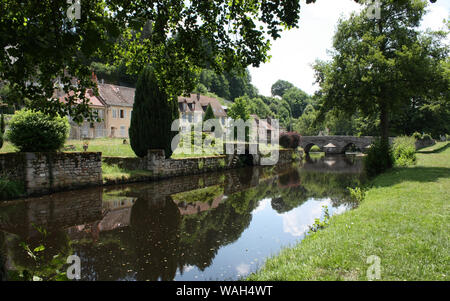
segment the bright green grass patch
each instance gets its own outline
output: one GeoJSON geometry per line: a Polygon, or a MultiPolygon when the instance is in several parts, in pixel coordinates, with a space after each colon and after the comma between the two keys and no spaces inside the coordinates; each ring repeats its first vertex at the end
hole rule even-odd
{"type": "MultiPolygon", "coordinates": [[[[102,152],[102,156],[109,157],[136,157],[129,143],[129,139],[126,140],[128,144],[123,144],[124,139],[116,138],[99,138],[86,141],[89,143],[87,151],[94,152],[102,152]]],[[[71,145],[75,146],[77,152],[83,151],[84,140],[68,140],[65,144],[65,146],[71,145]]]]}
{"type": "Polygon", "coordinates": [[[417,156],[417,165],[413,167],[398,167],[378,176],[373,180],[364,200],[358,208],[332,218],[328,227],[306,238],[294,247],[284,249],[279,255],[268,260],[259,272],[249,276],[248,280],[367,280],[367,271],[370,265],[366,260],[373,254],[381,259],[381,280],[450,280],[450,248],[448,239],[450,232],[450,150],[447,141],[421,151],[417,156]]]}
{"type": "MultiPolygon", "coordinates": [[[[67,150],[70,145],[76,148],[72,150],[68,150],[65,152],[83,152],[83,145],[85,141],[88,142],[88,147],[87,151],[92,152],[101,152],[103,157],[136,157],[136,156],[129,143],[129,139],[126,140],[128,144],[123,144],[124,139],[120,138],[96,138],[98,139],[86,140],[66,140],[65,147],[67,150]]],[[[206,153],[198,154],[182,154],[176,151],[172,156],[172,158],[177,159],[187,158],[200,157],[216,156],[217,154],[206,153]]],[[[0,149],[0,153],[16,152],[18,150],[9,142],[5,140],[4,146],[0,149]]]]}
{"type": "Polygon", "coordinates": [[[123,169],[119,167],[116,165],[110,165],[103,162],[102,164],[102,168],[103,180],[105,181],[122,180],[126,180],[141,177],[151,176],[152,172],[151,171],[143,170],[131,170],[123,169]]]}

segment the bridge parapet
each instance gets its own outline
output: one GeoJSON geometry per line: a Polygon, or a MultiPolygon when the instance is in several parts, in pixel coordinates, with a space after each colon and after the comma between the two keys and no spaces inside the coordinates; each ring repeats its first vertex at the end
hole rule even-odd
{"type": "MultiPolygon", "coordinates": [[[[369,136],[363,136],[359,137],[351,136],[302,136],[300,140],[299,146],[304,149],[305,153],[309,153],[311,147],[315,145],[319,147],[321,151],[325,152],[327,154],[341,154],[345,153],[346,149],[352,145],[353,145],[364,153],[369,148],[375,139],[375,137],[369,136]]],[[[390,142],[391,144],[394,138],[390,138],[390,142]]]]}

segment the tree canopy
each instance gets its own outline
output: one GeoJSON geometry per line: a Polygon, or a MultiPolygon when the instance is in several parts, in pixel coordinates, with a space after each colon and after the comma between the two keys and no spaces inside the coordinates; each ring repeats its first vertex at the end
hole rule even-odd
{"type": "Polygon", "coordinates": [[[283,97],[284,93],[288,90],[294,87],[295,86],[291,83],[287,81],[283,80],[279,80],[273,84],[271,88],[272,97],[273,96],[278,96],[283,97]]]}
{"type": "Polygon", "coordinates": [[[387,142],[390,121],[394,115],[399,113],[402,107],[410,105],[416,99],[428,100],[439,99],[449,99],[449,78],[446,74],[441,62],[448,56],[448,46],[441,44],[449,32],[420,32],[418,27],[425,12],[426,2],[417,0],[411,1],[404,0],[400,1],[389,0],[381,2],[381,18],[374,20],[367,18],[367,8],[358,14],[352,14],[347,20],[340,20],[334,37],[332,61],[327,62],[319,61],[315,64],[316,78],[320,86],[322,95],[320,112],[322,119],[330,109],[338,109],[351,114],[359,112],[364,116],[368,117],[378,113],[380,120],[380,131],[383,141],[387,142]]]}
{"type": "Polygon", "coordinates": [[[153,66],[159,85],[172,95],[190,92],[194,87],[193,73],[200,68],[210,68],[217,71],[244,68],[251,65],[256,67],[269,58],[270,39],[277,39],[283,29],[296,27],[299,19],[300,0],[274,1],[191,1],[101,0],[82,1],[80,18],[71,19],[68,11],[72,6],[64,0],[20,1],[0,0],[0,78],[11,86],[11,99],[19,100],[29,107],[38,109],[51,114],[70,115],[76,120],[92,117],[84,90],[96,85],[91,81],[91,71],[88,63],[94,57],[110,57],[113,61],[124,63],[131,73],[138,74],[148,63],[153,66]],[[57,86],[63,87],[65,92],[74,91],[74,96],[67,99],[67,103],[60,103],[54,95],[54,91],[57,86]]]}

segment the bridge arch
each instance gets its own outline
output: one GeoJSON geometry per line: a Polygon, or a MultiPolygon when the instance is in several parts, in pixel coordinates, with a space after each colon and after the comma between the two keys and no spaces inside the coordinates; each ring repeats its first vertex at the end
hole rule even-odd
{"type": "Polygon", "coordinates": [[[323,151],[323,147],[322,147],[319,145],[315,143],[310,143],[306,144],[303,148],[305,153],[309,154],[311,149],[313,146],[317,146],[320,150],[321,151],[323,151]]]}
{"type": "Polygon", "coordinates": [[[350,152],[354,152],[357,151],[362,152],[363,150],[363,149],[360,144],[352,142],[348,142],[342,149],[342,153],[350,152]]]}

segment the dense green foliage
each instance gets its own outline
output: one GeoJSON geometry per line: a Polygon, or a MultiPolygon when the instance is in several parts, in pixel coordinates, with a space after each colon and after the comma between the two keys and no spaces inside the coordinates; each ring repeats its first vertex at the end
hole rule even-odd
{"type": "Polygon", "coordinates": [[[214,119],[215,117],[211,104],[208,104],[207,108],[205,112],[204,119],[203,117],[203,122],[207,120],[214,119]]]}
{"type": "Polygon", "coordinates": [[[367,155],[364,159],[364,167],[366,172],[369,177],[375,176],[387,170],[393,166],[395,160],[392,153],[392,149],[389,144],[380,139],[376,139],[372,145],[369,149],[367,155]]]}
{"type": "MultiPolygon", "coordinates": [[[[242,120],[244,122],[250,119],[250,114],[248,106],[244,96],[240,98],[237,98],[228,111],[228,116],[234,121],[242,120]]],[[[247,126],[245,129],[245,141],[249,140],[250,129],[247,126]]],[[[238,137],[238,130],[236,126],[234,129],[234,139],[240,138],[242,137],[238,137]]]]}
{"type": "Polygon", "coordinates": [[[43,152],[56,151],[63,147],[64,143],[69,135],[70,127],[69,123],[66,117],[54,117],[38,111],[37,112],[25,109],[22,109],[14,114],[9,123],[9,129],[6,134],[9,141],[21,152],[43,152]]]}
{"type": "Polygon", "coordinates": [[[282,147],[287,148],[291,148],[295,149],[299,146],[300,140],[301,138],[299,134],[295,132],[283,132],[282,134],[281,132],[279,139],[279,143],[282,147]]]}
{"type": "Polygon", "coordinates": [[[172,140],[176,133],[171,131],[172,122],[179,118],[178,102],[176,97],[167,95],[166,91],[159,86],[153,67],[147,67],[142,72],[139,77],[136,88],[135,97],[129,130],[130,144],[133,150],[138,157],[143,157],[147,155],[149,149],[163,149],[168,159],[172,154],[172,150],[171,146],[172,140]]]}
{"type": "Polygon", "coordinates": [[[193,90],[195,83],[191,75],[200,68],[223,70],[244,69],[250,65],[257,66],[269,58],[270,40],[278,38],[282,30],[298,26],[300,7],[300,0],[274,1],[254,1],[250,4],[242,2],[200,1],[187,2],[182,0],[149,2],[141,0],[131,2],[123,0],[94,0],[82,2],[79,19],[75,19],[75,5],[68,4],[66,0],[50,0],[21,2],[2,0],[0,4],[0,37],[0,78],[10,83],[13,94],[27,105],[47,113],[65,115],[69,112],[77,121],[91,115],[83,92],[92,86],[90,63],[98,57],[107,57],[119,67],[122,63],[134,74],[138,74],[145,65],[152,64],[161,86],[172,96],[193,90]],[[62,104],[52,97],[56,78],[64,87],[65,91],[75,90],[83,101],[79,104],[72,97],[67,104],[62,104]],[[77,78],[78,83],[71,82],[73,77],[77,78]],[[33,86],[28,85],[29,81],[36,82],[33,86]],[[73,12],[73,19],[68,13],[73,12]]]}
{"type": "Polygon", "coordinates": [[[403,136],[394,138],[394,142],[392,147],[394,160],[395,160],[395,165],[399,166],[403,166],[414,165],[416,162],[416,152],[415,143],[416,139],[412,137],[403,136]]]}
{"type": "MultiPolygon", "coordinates": [[[[351,115],[356,114],[362,117],[379,118],[379,134],[386,144],[391,126],[397,127],[397,134],[406,131],[410,134],[423,118],[418,118],[426,112],[438,107],[442,109],[447,108],[447,113],[436,112],[443,118],[448,115],[449,83],[447,58],[449,49],[444,42],[448,32],[419,32],[420,22],[425,13],[426,1],[402,1],[388,0],[381,2],[381,18],[374,21],[368,18],[367,7],[358,14],[354,13],[347,19],[340,20],[333,40],[333,56],[331,61],[327,62],[318,61],[315,65],[316,79],[320,86],[320,110],[322,119],[330,109],[338,109],[351,115]],[[411,127],[403,127],[403,118],[410,119],[408,123],[411,127]],[[416,118],[411,118],[413,112],[416,118]]],[[[440,127],[443,132],[448,125],[442,126],[432,122],[434,128],[440,127]]]]}
{"type": "Polygon", "coordinates": [[[283,80],[279,80],[273,84],[271,88],[271,90],[272,96],[276,96],[283,97],[287,90],[288,90],[294,87],[295,86],[291,83],[287,81],[283,80]]]}
{"type": "Polygon", "coordinates": [[[257,90],[251,83],[251,77],[247,68],[244,72],[231,71],[229,72],[224,72],[218,75],[215,71],[208,69],[203,69],[198,78],[198,83],[195,91],[204,94],[213,93],[219,97],[224,99],[233,101],[237,98],[246,95],[253,97],[257,96],[257,90]]]}
{"type": "Polygon", "coordinates": [[[0,120],[0,150],[3,146],[4,140],[5,128],[5,124],[4,115],[5,114],[1,113],[0,120]]]}

